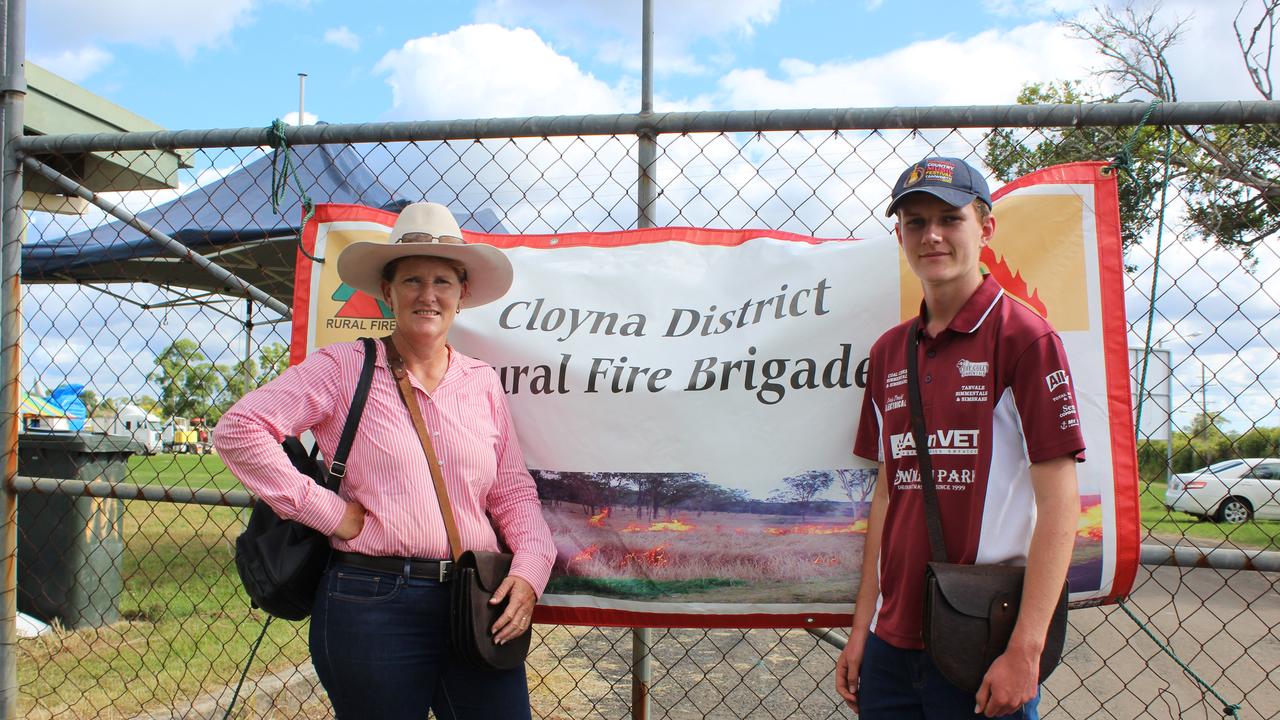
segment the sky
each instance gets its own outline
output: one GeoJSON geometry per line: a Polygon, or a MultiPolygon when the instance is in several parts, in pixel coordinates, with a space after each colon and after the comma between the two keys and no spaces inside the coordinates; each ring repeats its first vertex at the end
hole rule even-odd
{"type": "MultiPolygon", "coordinates": [[[[27,58],[169,129],[263,127],[276,118],[298,122],[299,73],[306,73],[305,122],[339,123],[633,112],[640,110],[640,1],[627,0],[493,0],[418,2],[311,0],[118,0],[105,4],[72,0],[28,0],[27,58]]],[[[1093,0],[655,0],[655,111],[1011,104],[1025,84],[1058,79],[1080,80],[1090,90],[1107,91],[1098,73],[1104,61],[1090,44],[1072,36],[1061,21],[1091,17],[1093,0]]],[[[1272,358],[1280,337],[1274,321],[1260,327],[1237,306],[1264,302],[1260,312],[1276,312],[1261,291],[1280,265],[1274,253],[1260,255],[1257,273],[1240,275],[1236,258],[1188,245],[1168,254],[1169,277],[1178,278],[1180,291],[1166,298],[1169,319],[1155,329],[1177,353],[1194,353],[1209,369],[1208,406],[1224,407],[1230,395],[1251,395],[1259,401],[1239,414],[1235,429],[1280,414],[1263,385],[1280,386],[1272,358]],[[1212,303],[1195,301],[1226,272],[1235,279],[1212,303]]],[[[1231,25],[1238,6],[1233,0],[1165,0],[1156,15],[1159,23],[1185,22],[1182,41],[1168,53],[1181,101],[1260,99],[1243,69],[1231,25]]],[[[1175,395],[1190,397],[1201,389],[1199,364],[1179,372],[1175,395]]],[[[84,349],[68,346],[58,352],[73,357],[84,349]]],[[[1130,297],[1130,320],[1143,308],[1130,297]]],[[[511,218],[533,211],[514,207],[511,218]]],[[[1246,13],[1260,0],[1245,0],[1246,13]]],[[[550,204],[536,211],[551,217],[550,204]]],[[[1119,8],[1119,0],[1097,0],[1119,8]]]]}
{"type": "MultiPolygon", "coordinates": [[[[312,0],[121,0],[109,3],[42,0],[28,3],[28,55],[31,60],[170,129],[262,126],[298,110],[298,73],[306,73],[305,112],[332,123],[627,112],[640,110],[640,0],[494,0],[417,2],[312,0]]],[[[1059,78],[1090,80],[1101,61],[1089,45],[1070,37],[1058,20],[1078,17],[1094,3],[1076,0],[655,0],[655,110],[702,110],[1012,103],[1024,83],[1059,78]]],[[[1184,100],[1256,98],[1235,52],[1230,23],[1237,7],[1231,1],[1167,0],[1159,17],[1188,20],[1186,40],[1172,55],[1184,100]]]]}

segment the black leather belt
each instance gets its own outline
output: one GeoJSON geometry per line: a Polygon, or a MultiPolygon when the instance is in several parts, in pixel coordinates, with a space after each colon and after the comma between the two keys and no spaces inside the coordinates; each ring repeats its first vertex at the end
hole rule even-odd
{"type": "Polygon", "coordinates": [[[344,564],[366,569],[396,574],[411,578],[428,579],[446,583],[450,579],[453,560],[431,560],[386,556],[372,556],[356,553],[334,551],[331,560],[332,564],[344,564]]]}

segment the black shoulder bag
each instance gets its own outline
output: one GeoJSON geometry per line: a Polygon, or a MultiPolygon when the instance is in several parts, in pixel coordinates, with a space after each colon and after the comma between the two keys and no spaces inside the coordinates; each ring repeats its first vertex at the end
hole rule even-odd
{"type": "MultiPolygon", "coordinates": [[[[257,501],[244,531],[236,540],[235,551],[236,568],[253,607],[262,609],[273,616],[288,620],[302,620],[310,615],[316,588],[327,564],[331,550],[328,537],[298,522],[282,519],[265,502],[257,501]]],[[[346,470],[345,463],[354,440],[372,380],[376,350],[372,338],[362,338],[365,355],[361,373],[331,465],[326,469],[314,450],[309,456],[297,437],[286,437],[281,446],[296,469],[327,489],[337,492],[346,470]]]]}
{"type": "MultiPolygon", "coordinates": [[[[926,651],[937,668],[955,687],[976,694],[989,667],[1006,649],[1017,619],[1022,592],[1025,569],[1017,566],[956,564],[948,562],[933,471],[929,451],[918,374],[918,341],[919,321],[908,328],[908,386],[912,425],[924,502],[926,523],[933,561],[927,564],[924,595],[923,636],[926,651]]],[[[1065,582],[1049,626],[1040,661],[1039,681],[1043,682],[1058,665],[1065,642],[1068,590],[1065,582]]]]}

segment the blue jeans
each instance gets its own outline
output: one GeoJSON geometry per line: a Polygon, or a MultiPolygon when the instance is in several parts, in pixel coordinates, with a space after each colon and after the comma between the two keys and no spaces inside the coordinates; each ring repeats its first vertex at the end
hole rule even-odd
{"type": "Polygon", "coordinates": [[[310,629],[310,648],[316,672],[329,697],[338,719],[425,720],[429,707],[439,720],[530,720],[531,714],[524,666],[508,671],[488,671],[473,668],[456,659],[448,644],[449,590],[448,584],[337,564],[329,568],[318,586],[310,629]]]}
{"type": "MultiPolygon", "coordinates": [[[[976,702],[975,696],[955,687],[943,677],[923,650],[900,649],[889,644],[872,633],[868,638],[860,669],[858,699],[860,720],[971,720],[984,717],[973,712],[976,702]]],[[[1001,717],[1011,720],[1038,720],[1039,692],[1037,697],[1012,714],[1001,717]]]]}

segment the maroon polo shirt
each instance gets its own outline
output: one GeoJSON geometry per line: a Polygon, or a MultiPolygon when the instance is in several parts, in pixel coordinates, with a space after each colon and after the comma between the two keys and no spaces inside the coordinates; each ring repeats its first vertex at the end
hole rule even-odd
{"type": "MultiPolygon", "coordinates": [[[[1007,295],[994,279],[988,275],[947,328],[933,338],[921,331],[919,353],[920,382],[928,439],[949,558],[951,562],[1024,564],[1036,518],[1028,465],[1070,454],[1082,460],[1084,447],[1066,355],[1059,337],[1045,320],[1007,295]]],[[[890,500],[883,535],[879,569],[880,596],[871,629],[886,642],[901,648],[921,648],[924,568],[930,556],[909,406],[906,351],[910,320],[886,332],[871,348],[868,380],[854,450],[858,456],[885,464],[890,500]]]]}

